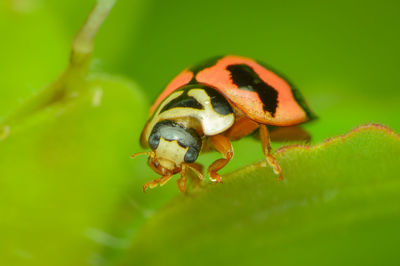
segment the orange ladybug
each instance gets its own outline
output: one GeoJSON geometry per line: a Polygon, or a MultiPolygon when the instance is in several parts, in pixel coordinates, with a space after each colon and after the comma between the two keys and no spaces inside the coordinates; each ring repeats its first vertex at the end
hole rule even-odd
{"type": "Polygon", "coordinates": [[[287,81],[276,73],[252,59],[238,56],[229,55],[210,59],[203,63],[185,70],[172,80],[155,102],[150,109],[150,117],[143,130],[140,141],[143,148],[152,148],[150,152],[135,153],[132,157],[142,154],[148,155],[148,165],[162,177],[148,182],[143,186],[143,190],[165,184],[175,174],[180,173],[181,177],[177,181],[179,190],[183,192],[186,190],[187,169],[191,169],[202,179],[202,166],[195,162],[200,153],[210,150],[215,150],[221,153],[223,158],[217,160],[208,167],[208,171],[211,181],[222,182],[221,176],[217,173],[233,158],[233,150],[230,140],[237,140],[258,130],[264,153],[267,161],[275,173],[283,178],[282,170],[277,161],[271,153],[270,138],[268,127],[279,128],[294,126],[309,121],[314,117],[300,93],[287,81]]]}

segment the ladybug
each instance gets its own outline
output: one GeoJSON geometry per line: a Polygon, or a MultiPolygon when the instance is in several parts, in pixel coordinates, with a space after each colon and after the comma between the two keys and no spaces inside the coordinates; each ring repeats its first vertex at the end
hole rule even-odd
{"type": "Polygon", "coordinates": [[[278,176],[283,177],[280,165],[271,153],[269,129],[294,126],[309,121],[314,117],[300,93],[289,82],[273,71],[253,59],[231,55],[210,59],[198,65],[186,69],[173,79],[150,108],[150,117],[144,128],[140,139],[141,145],[145,148],[151,148],[152,151],[136,153],[132,157],[142,154],[148,155],[148,165],[161,177],[144,184],[143,190],[165,184],[175,174],[182,174],[177,182],[179,190],[183,192],[186,190],[187,169],[191,169],[202,180],[202,166],[195,162],[201,152],[215,150],[222,154],[223,158],[217,160],[208,167],[209,176],[212,181],[222,182],[221,176],[217,173],[232,159],[234,152],[230,141],[237,140],[258,130],[266,160],[278,176]]]}

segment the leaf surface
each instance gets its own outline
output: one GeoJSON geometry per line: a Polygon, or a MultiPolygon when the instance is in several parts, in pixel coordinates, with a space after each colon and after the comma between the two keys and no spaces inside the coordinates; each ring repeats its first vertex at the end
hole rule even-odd
{"type": "Polygon", "coordinates": [[[285,179],[279,183],[269,167],[262,167],[263,162],[248,166],[225,177],[223,184],[210,185],[198,192],[187,195],[180,195],[148,221],[134,240],[123,261],[122,265],[221,265],[375,265],[395,265],[398,261],[397,243],[399,234],[398,224],[400,220],[400,177],[398,168],[400,164],[400,136],[388,129],[378,125],[367,125],[358,128],[343,136],[337,137],[312,147],[298,146],[279,150],[276,155],[285,172],[285,179]]]}

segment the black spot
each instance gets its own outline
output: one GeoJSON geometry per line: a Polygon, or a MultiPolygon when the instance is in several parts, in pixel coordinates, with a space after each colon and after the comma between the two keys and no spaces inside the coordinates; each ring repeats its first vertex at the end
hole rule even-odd
{"type": "Polygon", "coordinates": [[[296,101],[306,113],[307,116],[309,120],[313,120],[319,118],[312,111],[306,102],[303,96],[293,83],[292,83],[281,73],[272,67],[260,61],[257,61],[257,63],[269,70],[273,72],[286,81],[289,85],[293,95],[296,101]]]}
{"type": "Polygon", "coordinates": [[[172,100],[167,104],[166,104],[160,112],[161,113],[174,108],[180,107],[184,107],[198,109],[203,109],[203,107],[196,99],[192,97],[187,94],[188,91],[186,89],[183,94],[182,94],[178,97],[172,100]]]}
{"type": "Polygon", "coordinates": [[[148,142],[151,148],[151,149],[156,150],[159,144],[160,140],[160,136],[159,132],[152,132],[155,130],[153,130],[149,137],[149,138],[148,142]]]}
{"type": "Polygon", "coordinates": [[[174,108],[179,107],[184,107],[197,109],[201,110],[204,109],[203,105],[194,98],[187,94],[193,89],[202,89],[210,98],[213,109],[218,113],[222,115],[227,115],[234,112],[227,99],[219,92],[215,89],[209,86],[203,84],[199,84],[194,84],[186,85],[180,88],[183,92],[180,96],[174,99],[163,107],[163,109],[159,112],[161,113],[174,108]]]}
{"type": "Polygon", "coordinates": [[[263,103],[263,107],[264,111],[268,111],[273,117],[275,114],[278,102],[277,100],[278,96],[278,92],[272,87],[263,81],[253,69],[249,66],[245,64],[238,64],[236,65],[229,65],[226,69],[231,72],[231,79],[240,89],[257,92],[259,97],[263,103]]]}
{"type": "Polygon", "coordinates": [[[188,163],[192,163],[195,162],[198,157],[199,153],[199,151],[191,147],[190,146],[186,153],[184,157],[184,161],[188,163]]]}
{"type": "Polygon", "coordinates": [[[180,146],[184,148],[189,148],[186,153],[184,159],[186,162],[190,163],[194,162],[197,158],[200,152],[202,145],[202,140],[194,129],[190,128],[186,128],[180,125],[173,121],[169,120],[165,120],[156,124],[153,129],[149,137],[149,143],[150,147],[154,150],[158,147],[161,137],[168,141],[177,141],[180,146]]]}
{"type": "Polygon", "coordinates": [[[220,93],[216,90],[212,88],[206,86],[202,86],[205,91],[210,98],[213,109],[218,113],[222,115],[227,115],[233,113],[233,110],[231,106],[225,97],[220,93]]]}

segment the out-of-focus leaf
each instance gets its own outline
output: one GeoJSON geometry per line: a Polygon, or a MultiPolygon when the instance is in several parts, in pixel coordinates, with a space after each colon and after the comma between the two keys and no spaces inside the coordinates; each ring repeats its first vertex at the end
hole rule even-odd
{"type": "MultiPolygon", "coordinates": [[[[54,105],[31,117],[14,129],[8,138],[0,143],[0,207],[1,211],[0,228],[0,256],[2,265],[83,265],[97,260],[96,253],[101,245],[123,245],[120,241],[107,235],[106,230],[116,207],[127,195],[125,191],[135,191],[129,194],[129,201],[136,204],[139,208],[131,212],[151,209],[154,205],[145,201],[158,200],[153,198],[144,198],[140,187],[148,178],[150,174],[145,163],[130,160],[130,154],[139,150],[138,137],[147,116],[147,103],[135,85],[120,79],[109,77],[99,78],[90,81],[86,92],[68,103],[54,105]]],[[[162,194],[165,200],[177,190],[168,189],[162,194]]]]}
{"type": "MultiPolygon", "coordinates": [[[[131,206],[129,217],[136,216],[138,223],[152,214],[156,208],[178,192],[167,187],[159,197],[144,197],[141,186],[150,177],[150,170],[140,161],[131,162],[130,154],[139,151],[138,139],[147,115],[147,102],[136,86],[124,79],[110,76],[95,76],[89,79],[87,73],[89,61],[93,46],[93,37],[115,1],[111,0],[99,0],[97,5],[74,40],[69,65],[56,81],[51,84],[1,121],[0,129],[0,208],[2,215],[0,222],[0,250],[1,265],[74,265],[99,264],[103,258],[98,255],[103,246],[114,247],[125,246],[124,242],[106,233],[120,203],[128,201],[131,206]]],[[[15,77],[10,76],[8,82],[12,83],[15,77]]],[[[17,62],[20,58],[9,57],[17,62]]]]}
{"type": "Polygon", "coordinates": [[[359,128],[344,136],[337,137],[322,144],[310,147],[297,147],[283,149],[277,152],[277,157],[285,172],[285,179],[278,183],[270,168],[261,167],[261,163],[246,167],[224,178],[224,184],[206,186],[202,191],[177,197],[154,216],[143,226],[128,250],[121,265],[340,265],[397,265],[399,258],[397,247],[400,217],[400,183],[398,167],[400,163],[400,136],[387,128],[377,125],[367,125],[359,128]]]}
{"type": "MultiPolygon", "coordinates": [[[[1,59],[0,68],[0,120],[28,98],[41,89],[51,81],[54,80],[65,67],[68,60],[69,52],[70,40],[61,29],[59,20],[51,12],[41,7],[39,1],[10,1],[10,5],[6,5],[0,6],[0,30],[2,38],[0,44],[0,55],[1,59]],[[26,5],[24,9],[24,2],[26,5]]],[[[82,14],[83,19],[89,10],[82,14]]]]}

